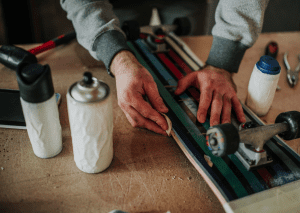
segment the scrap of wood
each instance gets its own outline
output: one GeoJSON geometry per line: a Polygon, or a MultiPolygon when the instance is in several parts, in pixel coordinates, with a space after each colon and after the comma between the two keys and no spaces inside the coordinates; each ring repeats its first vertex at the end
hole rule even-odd
{"type": "Polygon", "coordinates": [[[166,131],[167,135],[170,136],[172,128],[172,123],[168,116],[163,113],[161,113],[165,118],[167,122],[168,126],[168,129],[166,131]]]}
{"type": "Polygon", "coordinates": [[[214,166],[213,165],[213,164],[210,157],[206,155],[204,155],[204,158],[210,167],[214,166]]]}

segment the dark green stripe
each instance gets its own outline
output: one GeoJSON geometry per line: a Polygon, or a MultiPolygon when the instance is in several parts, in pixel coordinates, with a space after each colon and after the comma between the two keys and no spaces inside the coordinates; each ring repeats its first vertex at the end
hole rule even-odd
{"type": "MultiPolygon", "coordinates": [[[[255,175],[248,171],[243,165],[237,158],[235,155],[230,155],[228,156],[238,169],[246,179],[255,192],[257,192],[264,191],[265,189],[261,184],[255,175]]],[[[179,58],[185,63],[185,65],[190,67],[187,62],[182,55],[178,53],[173,49],[171,45],[168,47],[171,48],[174,53],[179,58]]],[[[209,124],[207,121],[203,124],[201,124],[205,127],[206,131],[209,127],[209,124]]],[[[168,55],[170,60],[174,63],[176,63],[176,60],[174,59],[169,55],[168,55]]],[[[181,72],[185,74],[183,75],[186,75],[186,73],[180,68],[181,72]]],[[[192,59],[187,53],[186,57],[189,57],[192,61],[192,59]]],[[[191,70],[193,69],[191,68],[190,68],[191,70]]]]}
{"type": "Polygon", "coordinates": [[[164,99],[175,113],[179,119],[199,145],[205,153],[206,155],[210,156],[213,163],[227,180],[233,188],[236,193],[239,197],[243,197],[249,195],[245,189],[239,180],[234,174],[223,160],[222,158],[214,157],[208,149],[206,145],[206,141],[202,134],[198,130],[190,119],[185,113],[183,109],[174,101],[172,97],[159,80],[155,74],[150,68],[140,55],[133,45],[129,41],[128,43],[129,47],[133,50],[136,56],[139,61],[151,74],[156,82],[161,95],[165,98],[164,99]],[[200,133],[195,133],[198,131],[200,133]]]}
{"type": "Polygon", "coordinates": [[[248,171],[244,166],[234,154],[228,156],[240,171],[244,176],[250,184],[254,191],[257,192],[264,191],[265,189],[261,184],[257,178],[253,173],[248,171]]]}

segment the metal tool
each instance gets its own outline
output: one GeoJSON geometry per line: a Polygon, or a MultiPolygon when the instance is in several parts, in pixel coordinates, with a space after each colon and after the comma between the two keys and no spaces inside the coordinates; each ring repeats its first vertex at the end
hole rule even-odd
{"type": "Polygon", "coordinates": [[[210,127],[207,132],[207,144],[213,155],[220,157],[232,154],[235,154],[245,167],[248,170],[271,163],[273,160],[263,148],[267,141],[277,134],[285,140],[291,140],[300,137],[300,112],[294,111],[282,113],[276,117],[275,124],[260,126],[253,122],[248,122],[240,125],[239,130],[232,124],[223,124],[210,127]]]}
{"type": "Polygon", "coordinates": [[[287,76],[288,82],[291,87],[294,87],[297,83],[299,78],[300,62],[300,55],[298,55],[299,61],[299,62],[294,71],[292,71],[288,62],[287,57],[288,53],[287,51],[284,55],[284,62],[287,69],[287,76]]]}

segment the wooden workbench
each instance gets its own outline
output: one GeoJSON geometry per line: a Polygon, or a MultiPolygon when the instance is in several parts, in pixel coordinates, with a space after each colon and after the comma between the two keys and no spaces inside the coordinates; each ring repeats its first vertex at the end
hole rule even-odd
{"type": "MultiPolygon", "coordinates": [[[[188,160],[172,138],[159,135],[143,129],[132,128],[117,103],[116,91],[114,79],[107,75],[102,63],[95,60],[75,41],[67,45],[59,47],[37,56],[41,64],[49,64],[51,68],[55,91],[62,95],[62,101],[59,109],[63,140],[63,151],[56,157],[49,159],[40,159],[34,155],[26,130],[0,129],[0,212],[102,212],[107,213],[114,209],[120,209],[131,213],[138,212],[156,213],[169,211],[173,213],[186,212],[224,212],[223,208],[204,180],[188,160]],[[104,81],[110,86],[114,99],[114,158],[110,167],[102,173],[96,174],[87,174],[82,172],[77,168],[73,159],[72,141],[70,133],[66,101],[66,92],[70,85],[81,78],[84,71],[91,71],[95,77],[104,81]]],[[[300,110],[300,83],[294,88],[289,88],[286,78],[286,70],[283,63],[283,55],[285,51],[289,51],[289,59],[292,69],[296,66],[298,58],[296,54],[300,53],[300,32],[290,33],[262,34],[254,46],[247,51],[241,64],[239,73],[234,76],[240,100],[245,103],[248,82],[254,65],[264,53],[265,45],[272,40],[279,44],[279,54],[277,58],[282,67],[282,71],[279,83],[281,90],[276,92],[270,112],[262,118],[267,123],[273,123],[276,117],[280,112],[292,110],[300,110]]],[[[200,59],[206,62],[212,41],[211,35],[201,37],[187,37],[183,38],[200,59]]],[[[0,88],[11,89],[18,89],[15,72],[0,65],[0,88]]],[[[291,147],[299,153],[300,139],[287,142],[291,147]]],[[[21,45],[26,50],[34,45],[21,45]]]]}

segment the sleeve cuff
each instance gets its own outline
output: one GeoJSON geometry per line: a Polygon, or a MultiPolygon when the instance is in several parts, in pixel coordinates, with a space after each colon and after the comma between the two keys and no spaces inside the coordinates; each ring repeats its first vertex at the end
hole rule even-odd
{"type": "Polygon", "coordinates": [[[124,36],[121,32],[115,30],[111,30],[104,33],[97,38],[94,43],[96,51],[96,55],[97,59],[103,61],[104,64],[107,70],[108,74],[114,77],[112,73],[110,71],[110,66],[113,59],[117,53],[123,50],[127,50],[131,52],[133,52],[132,51],[127,44],[126,40],[124,36]]]}
{"type": "Polygon", "coordinates": [[[214,36],[212,45],[206,64],[210,65],[227,70],[229,72],[233,73],[237,73],[239,68],[239,66],[243,57],[245,52],[249,47],[243,44],[238,41],[234,41],[216,36],[214,36]]]}

